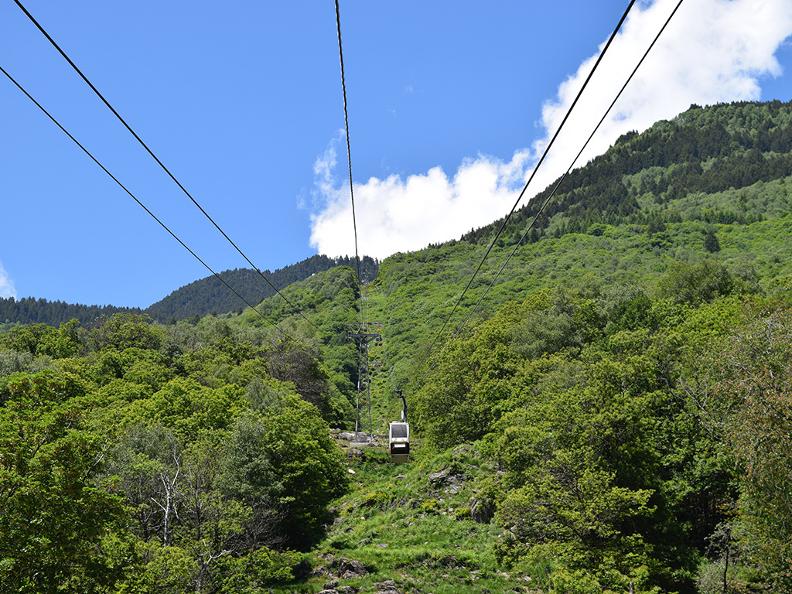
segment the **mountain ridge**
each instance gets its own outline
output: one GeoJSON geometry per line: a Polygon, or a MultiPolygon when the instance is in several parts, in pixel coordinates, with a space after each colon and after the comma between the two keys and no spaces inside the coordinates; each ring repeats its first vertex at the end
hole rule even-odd
{"type": "MultiPolygon", "coordinates": [[[[83,325],[92,326],[117,313],[145,313],[158,322],[171,323],[182,319],[195,318],[210,314],[223,314],[242,311],[245,306],[238,299],[220,280],[211,275],[196,280],[176,289],[163,298],[146,308],[126,307],[110,305],[88,305],[33,297],[15,298],[0,298],[0,324],[29,323],[43,323],[56,326],[75,318],[83,325]]],[[[334,267],[354,265],[354,259],[349,257],[332,258],[324,255],[315,255],[271,272],[265,269],[264,273],[279,290],[293,283],[334,267]]],[[[219,272],[222,279],[237,290],[248,302],[256,304],[275,293],[263,280],[255,270],[247,268],[236,268],[219,272]]],[[[376,276],[379,262],[365,255],[361,260],[361,272],[365,283],[376,276]]]]}
{"type": "Polygon", "coordinates": [[[792,105],[740,104],[697,111],[622,140],[575,176],[533,239],[521,247],[496,283],[498,264],[510,254],[530,211],[511,225],[438,339],[486,245],[487,233],[385,258],[374,281],[360,285],[351,266],[338,266],[311,275],[264,299],[256,309],[159,325],[140,315],[114,315],[97,327],[20,325],[0,334],[0,459],[6,463],[6,524],[0,523],[1,591],[13,591],[31,575],[45,592],[77,583],[82,591],[179,592],[431,592],[449,594],[515,591],[540,594],[613,592],[702,594],[792,591],[788,561],[792,556],[792,449],[790,423],[792,376],[792,167],[783,149],[792,105]],[[382,438],[359,443],[353,426],[382,437],[400,412],[399,388],[409,401],[410,463],[392,464],[382,438]],[[349,336],[364,315],[383,337],[369,348],[371,412],[359,376],[361,356],[349,336]]]}

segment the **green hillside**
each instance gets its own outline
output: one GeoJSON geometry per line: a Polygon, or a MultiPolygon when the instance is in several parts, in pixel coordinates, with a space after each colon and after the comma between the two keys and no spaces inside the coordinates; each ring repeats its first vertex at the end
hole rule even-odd
{"type": "Polygon", "coordinates": [[[792,104],[740,104],[692,109],[639,135],[625,135],[610,151],[576,171],[492,290],[486,287],[535,210],[535,200],[518,213],[441,339],[429,348],[482,253],[497,222],[449,243],[384,259],[375,280],[360,288],[353,269],[340,265],[292,283],[283,290],[294,307],[273,295],[251,310],[162,325],[125,313],[91,329],[77,324],[17,326],[0,335],[0,588],[10,592],[353,592],[735,593],[792,592],[792,417],[792,144],[792,104]],[[347,336],[362,312],[382,325],[383,343],[372,348],[374,425],[380,435],[399,410],[394,390],[402,388],[409,399],[413,449],[410,464],[392,465],[381,440],[367,446],[351,442],[358,355],[347,336]]]}
{"type": "MultiPolygon", "coordinates": [[[[343,523],[327,538],[324,553],[369,563],[369,575],[344,582],[369,588],[387,578],[400,577],[401,587],[473,592],[532,584],[542,591],[636,591],[720,591],[725,551],[729,551],[734,591],[786,588],[785,537],[769,527],[792,517],[792,507],[761,489],[791,487],[767,465],[762,477],[747,478],[751,431],[764,431],[775,464],[790,470],[788,418],[758,429],[755,408],[761,405],[739,390],[766,390],[782,399],[771,406],[789,406],[789,308],[792,285],[792,170],[780,141],[788,136],[791,106],[742,104],[691,110],[640,135],[623,138],[612,150],[575,174],[533,241],[523,246],[477,312],[472,310],[522,230],[512,224],[429,360],[427,349],[481,255],[495,224],[443,245],[383,260],[378,277],[365,291],[367,317],[383,322],[384,345],[373,353],[383,364],[374,384],[375,414],[380,432],[398,415],[397,387],[411,395],[414,428],[424,439],[419,457],[424,469],[413,479],[414,497],[401,495],[396,476],[365,462],[356,489],[340,507],[343,523]],[[464,469],[466,496],[446,498],[418,477],[459,466],[431,457],[469,442],[481,444],[482,455],[505,474],[464,469]],[[713,173],[709,185],[696,181],[689,192],[642,180],[684,179],[675,172],[702,160],[713,173]],[[470,503],[488,497],[501,536],[493,539],[467,518],[470,503]],[[626,168],[609,186],[620,191],[607,198],[590,189],[615,163],[626,168]],[[746,348],[767,326],[766,359],[746,348]],[[583,491],[569,491],[555,472],[588,483],[583,491]],[[445,564],[434,565],[431,549],[441,558],[445,548],[456,550],[445,564]],[[777,387],[765,386],[761,378],[771,372],[783,379],[777,387]],[[449,340],[453,330],[469,313],[472,317],[457,339],[449,340]],[[432,531],[428,542],[413,542],[413,530],[432,531]],[[748,366],[744,387],[737,388],[736,369],[748,366]],[[706,139],[719,134],[724,147],[708,148],[706,139]],[[600,208],[582,208],[591,196],[600,196],[600,208]],[[537,525],[521,525],[535,513],[537,525]],[[600,444],[587,443],[601,430],[600,444]],[[574,496],[590,500],[583,508],[574,496]]],[[[519,212],[521,225],[530,220],[531,205],[519,212]]]]}
{"type": "Polygon", "coordinates": [[[18,323],[22,324],[43,323],[56,326],[74,319],[85,325],[94,325],[116,313],[132,313],[139,312],[138,309],[108,306],[73,304],[60,301],[50,301],[45,299],[27,298],[16,299],[12,297],[6,298],[0,297],[0,325],[18,323]]]}
{"type": "MultiPolygon", "coordinates": [[[[591,291],[617,284],[636,284],[652,295],[661,276],[676,262],[697,262],[705,258],[725,264],[735,276],[757,285],[767,294],[780,295],[792,288],[792,140],[792,105],[776,102],[764,104],[746,103],[691,109],[672,121],[659,123],[640,135],[625,135],[609,151],[571,174],[538,222],[539,233],[519,249],[513,261],[473,315],[478,319],[491,314],[496,305],[522,298],[538,288],[561,286],[591,291]],[[693,169],[708,171],[709,183],[700,182],[702,176],[685,173],[693,169]],[[717,241],[708,248],[704,245],[710,235],[717,241]]],[[[495,222],[456,241],[408,254],[398,254],[382,262],[379,276],[368,293],[373,316],[386,323],[385,353],[396,370],[392,381],[405,382],[417,347],[420,352],[448,314],[500,222],[495,222]]],[[[546,190],[517,212],[451,323],[451,330],[463,319],[469,307],[477,303],[546,194],[546,190]]]]}
{"type": "MultiPolygon", "coordinates": [[[[216,276],[208,276],[181,287],[143,311],[160,323],[171,323],[179,320],[191,318],[195,320],[205,315],[239,312],[244,308],[239,299],[216,276]]],[[[0,325],[43,323],[56,326],[74,319],[87,326],[96,325],[116,313],[141,313],[141,309],[110,306],[85,305],[31,298],[0,298],[0,325]]],[[[305,279],[315,274],[339,266],[355,266],[354,258],[345,257],[331,258],[323,255],[316,255],[302,261],[271,272],[264,272],[272,284],[280,290],[292,283],[305,279]]],[[[255,270],[242,268],[220,272],[219,276],[250,303],[256,303],[276,293],[255,270]]],[[[365,281],[373,279],[377,275],[378,262],[365,255],[361,260],[361,273],[365,281]]]]}
{"type": "MultiPolygon", "coordinates": [[[[228,291],[227,287],[214,276],[208,276],[181,287],[146,309],[146,312],[158,321],[166,323],[182,319],[199,317],[209,314],[217,314],[241,311],[244,307],[236,296],[228,291]]],[[[271,272],[263,271],[273,285],[280,290],[292,283],[337,266],[355,266],[353,257],[332,258],[322,255],[316,255],[302,261],[271,272]]],[[[221,272],[220,276],[244,297],[249,303],[256,303],[276,293],[255,270],[243,268],[221,272]]],[[[365,280],[375,278],[377,271],[377,262],[369,257],[362,257],[361,262],[361,272],[365,280]]]]}

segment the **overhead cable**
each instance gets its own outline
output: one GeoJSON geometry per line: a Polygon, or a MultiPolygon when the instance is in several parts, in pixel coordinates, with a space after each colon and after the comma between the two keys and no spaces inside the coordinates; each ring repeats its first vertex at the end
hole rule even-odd
{"type": "Polygon", "coordinates": [[[477,311],[483,301],[528,235],[539,217],[554,196],[577,162],[631,81],[682,4],[683,0],[679,0],[674,8],[616,95],[603,115],[561,177],[541,205],[537,213],[526,227],[522,235],[474,306],[456,328],[453,334],[458,335],[469,318],[477,311]]]}
{"type": "Polygon", "coordinates": [[[362,288],[361,265],[358,248],[358,240],[353,180],[351,148],[349,124],[347,94],[342,39],[341,22],[339,0],[335,0],[335,10],[340,66],[341,86],[342,90],[344,119],[348,169],[349,186],[352,210],[355,254],[357,270],[358,282],[362,288]]]}
{"type": "Polygon", "coordinates": [[[163,162],[117,110],[90,80],[69,56],[19,0],[13,1],[47,40],[60,54],[86,84],[145,150],[150,156],[178,187],[193,204],[227,241],[259,275],[273,291],[283,299],[301,317],[313,327],[318,328],[290,299],[286,297],[264,273],[254,263],[239,246],[222,228],[163,162]]]}
{"type": "Polygon", "coordinates": [[[51,121],[105,173],[151,217],[187,251],[228,289],[270,325],[280,332],[282,336],[287,336],[285,332],[269,320],[228,283],[225,279],[211,267],[171,229],[159,218],[101,162],[79,141],[38,101],[6,70],[0,65],[0,71],[19,90],[51,121]]]}
{"type": "Polygon", "coordinates": [[[427,362],[437,342],[444,332],[449,322],[458,308],[507,225],[524,196],[528,188],[564,126],[608,50],[634,4],[636,0],[630,1],[601,51],[591,70],[587,76],[555,132],[551,138],[508,214],[503,219],[496,233],[463,290],[456,301],[451,311],[445,319],[440,329],[435,335],[423,360],[427,362]]]}

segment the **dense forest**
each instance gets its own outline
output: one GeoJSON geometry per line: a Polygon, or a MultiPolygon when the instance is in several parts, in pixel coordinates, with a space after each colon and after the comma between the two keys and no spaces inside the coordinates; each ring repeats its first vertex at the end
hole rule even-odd
{"type": "Polygon", "coordinates": [[[23,324],[42,323],[56,326],[74,319],[85,325],[93,325],[107,318],[116,313],[127,312],[132,313],[140,310],[120,307],[73,304],[60,301],[49,301],[45,299],[27,298],[16,299],[12,297],[6,298],[0,297],[0,324],[6,324],[19,323],[23,324]]]}
{"type": "MultiPolygon", "coordinates": [[[[196,319],[207,314],[217,314],[241,311],[244,306],[234,294],[230,293],[225,285],[214,276],[209,276],[179,288],[166,297],[148,307],[144,312],[155,320],[164,323],[190,318],[196,319]]],[[[0,325],[19,323],[23,324],[42,323],[57,326],[74,318],[86,326],[93,326],[115,313],[141,313],[141,309],[110,306],[85,305],[31,298],[0,298],[0,325]]],[[[299,262],[265,274],[275,287],[282,289],[290,284],[337,266],[355,266],[355,258],[343,257],[332,258],[322,255],[316,255],[299,262]]],[[[242,268],[224,271],[219,273],[223,280],[233,287],[250,303],[258,303],[275,292],[255,270],[242,268]]],[[[361,260],[361,275],[365,283],[375,278],[379,262],[365,255],[361,260]]]]}
{"type": "MultiPolygon", "coordinates": [[[[156,320],[166,323],[177,320],[207,315],[241,311],[245,306],[213,275],[183,286],[150,307],[145,311],[156,320]]],[[[355,259],[347,257],[332,258],[322,255],[316,255],[302,261],[271,272],[263,271],[271,283],[280,290],[290,284],[307,278],[314,274],[339,266],[355,266],[355,259]]],[[[225,271],[219,274],[250,303],[257,303],[274,294],[274,290],[267,284],[255,270],[243,268],[225,271]]],[[[361,276],[365,282],[376,277],[378,265],[377,260],[364,256],[361,260],[361,276]]]]}
{"type": "Polygon", "coordinates": [[[743,103],[690,109],[677,118],[620,139],[607,153],[575,172],[530,241],[521,248],[497,282],[488,286],[536,205],[528,204],[465,298],[442,339],[433,343],[490,235],[491,225],[456,241],[384,259],[371,282],[359,287],[353,268],[337,265],[283,286],[291,305],[271,295],[256,308],[164,324],[133,311],[86,323],[14,325],[0,335],[0,592],[323,592],[327,594],[416,592],[647,593],[751,594],[792,591],[792,165],[785,162],[792,104],[743,103]],[[366,319],[382,322],[383,343],[371,346],[374,431],[383,434],[400,409],[395,390],[402,389],[409,400],[414,449],[409,464],[392,465],[382,448],[345,442],[355,417],[357,354],[349,337],[365,301],[366,319]]]}
{"type": "MultiPolygon", "coordinates": [[[[534,225],[528,240],[535,241],[549,231],[557,237],[567,232],[586,232],[595,223],[619,224],[631,223],[663,225],[662,206],[676,199],[693,194],[711,194],[730,189],[747,187],[757,182],[784,178],[792,173],[792,115],[789,104],[774,101],[760,104],[747,102],[719,105],[705,109],[695,105],[672,121],[660,121],[642,134],[630,133],[623,135],[609,151],[569,174],[534,225]]],[[[707,223],[749,222],[762,219],[764,213],[760,210],[746,211],[741,200],[699,214],[695,218],[707,223]]],[[[561,180],[556,180],[514,215],[504,237],[503,244],[516,243],[526,224],[536,216],[540,206],[561,180]]],[[[484,242],[502,222],[500,220],[464,235],[464,241],[484,242]]]]}
{"type": "Polygon", "coordinates": [[[656,300],[635,287],[618,286],[602,291],[540,290],[521,303],[508,304],[470,335],[451,342],[414,398],[415,419],[429,443],[440,449],[474,441],[502,472],[479,482],[480,495],[504,533],[495,550],[502,565],[530,576],[544,590],[563,592],[638,591],[690,591],[697,582],[702,592],[721,591],[725,571],[734,591],[790,591],[792,467],[790,421],[792,406],[792,313],[776,300],[749,293],[722,266],[708,262],[677,267],[664,278],[656,300]]]}
{"type": "Polygon", "coordinates": [[[0,493],[0,592],[125,592],[248,591],[299,576],[304,564],[300,552],[316,541],[327,518],[327,503],[346,490],[346,473],[328,431],[327,419],[346,408],[314,346],[290,342],[271,331],[236,333],[225,322],[209,319],[196,325],[156,326],[141,316],[119,313],[97,328],[87,330],[74,321],[55,328],[43,324],[13,327],[2,339],[0,355],[0,493]]]}

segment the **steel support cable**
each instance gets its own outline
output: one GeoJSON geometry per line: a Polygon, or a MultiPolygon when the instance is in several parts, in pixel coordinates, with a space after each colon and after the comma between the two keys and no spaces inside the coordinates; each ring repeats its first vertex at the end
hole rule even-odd
{"type": "Polygon", "coordinates": [[[508,214],[502,221],[494,237],[473,273],[464,289],[456,301],[450,313],[445,319],[441,328],[435,336],[426,352],[421,368],[428,362],[431,354],[437,342],[444,332],[447,326],[482,267],[525,194],[530,184],[542,164],[591,79],[608,50],[636,0],[631,0],[616,25],[565,115],[542,154],[508,214]]]}
{"type": "Polygon", "coordinates": [[[274,291],[278,295],[289,305],[306,321],[313,327],[318,330],[317,326],[301,312],[299,308],[279,290],[230,237],[160,159],[147,144],[113,106],[60,46],[19,0],[13,0],[18,7],[88,86],[145,150],[151,157],[217,230],[228,242],[274,291]]]}
{"type": "Polygon", "coordinates": [[[347,92],[346,88],[341,25],[339,0],[335,0],[335,9],[339,56],[344,118],[347,155],[349,185],[352,211],[354,238],[355,253],[358,281],[362,288],[361,266],[358,248],[358,241],[354,193],[352,169],[351,144],[350,140],[348,110],[347,92]]]}
{"type": "Polygon", "coordinates": [[[481,304],[517,251],[540,216],[573,168],[627,87],[663,33],[681,5],[684,0],[679,0],[676,5],[618,92],[601,118],[580,149],[566,170],[541,205],[539,209],[528,225],[517,243],[504,261],[494,277],[480,297],[476,304],[466,315],[454,331],[453,335],[457,336],[472,315],[478,311],[481,304]]]}
{"type": "Polygon", "coordinates": [[[244,303],[259,315],[268,324],[281,333],[282,337],[288,336],[284,331],[270,321],[227,282],[194,251],[159,218],[101,162],[75,137],[4,68],[0,65],[0,71],[20,91],[83,152],[151,217],[186,250],[216,278],[244,303]]]}

